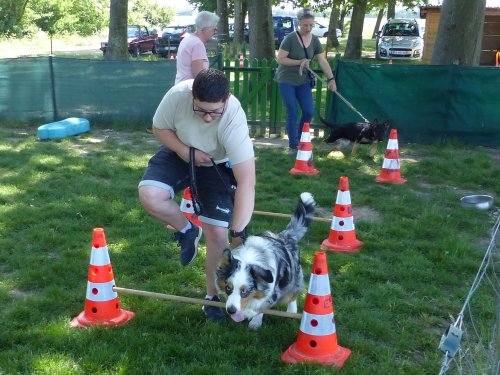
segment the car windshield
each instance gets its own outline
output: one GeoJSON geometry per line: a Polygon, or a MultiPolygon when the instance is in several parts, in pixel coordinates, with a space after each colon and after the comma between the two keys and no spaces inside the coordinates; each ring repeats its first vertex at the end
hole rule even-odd
{"type": "Polygon", "coordinates": [[[127,37],[130,38],[134,38],[139,36],[139,28],[137,27],[128,27],[127,32],[127,37]]]}
{"type": "Polygon", "coordinates": [[[185,31],[185,27],[181,27],[180,26],[176,27],[167,27],[162,31],[165,33],[176,34],[180,34],[184,32],[185,31]]]}
{"type": "Polygon", "coordinates": [[[418,25],[414,24],[404,23],[392,23],[386,25],[384,29],[383,36],[419,36],[418,25]]]}

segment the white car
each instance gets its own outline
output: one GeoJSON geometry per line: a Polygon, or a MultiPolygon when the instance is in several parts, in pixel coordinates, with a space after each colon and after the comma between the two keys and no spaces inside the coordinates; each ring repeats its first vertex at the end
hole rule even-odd
{"type": "Polygon", "coordinates": [[[424,44],[423,39],[423,33],[415,19],[411,20],[407,19],[390,19],[377,34],[377,44],[376,57],[379,59],[404,59],[421,60],[423,49],[424,44]]]}
{"type": "MultiPolygon", "coordinates": [[[[315,35],[321,38],[323,37],[327,37],[328,35],[328,27],[320,24],[321,23],[315,22],[315,24],[312,30],[313,35],[315,35]]],[[[338,38],[342,37],[342,32],[340,29],[336,29],[336,33],[337,37],[338,38]]]]}

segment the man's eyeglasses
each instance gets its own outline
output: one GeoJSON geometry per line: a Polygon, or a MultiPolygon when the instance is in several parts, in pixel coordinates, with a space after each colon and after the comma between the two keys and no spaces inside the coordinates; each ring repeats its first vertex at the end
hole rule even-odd
{"type": "Polygon", "coordinates": [[[193,107],[193,112],[202,117],[202,118],[208,115],[213,119],[215,119],[219,118],[224,114],[225,108],[225,103],[221,110],[223,111],[220,111],[220,107],[218,110],[214,111],[207,111],[196,107],[193,99],[192,109],[193,107]]]}

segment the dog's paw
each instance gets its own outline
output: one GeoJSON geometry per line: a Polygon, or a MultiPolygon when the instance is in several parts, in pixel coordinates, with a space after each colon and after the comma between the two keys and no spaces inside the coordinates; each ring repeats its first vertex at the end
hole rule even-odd
{"type": "Polygon", "coordinates": [[[293,300],[289,302],[287,308],[287,312],[292,313],[297,313],[297,301],[295,300],[293,300]]]}
{"type": "Polygon", "coordinates": [[[249,328],[253,330],[256,330],[260,328],[262,324],[262,322],[263,314],[258,314],[251,319],[249,323],[249,328]]]}

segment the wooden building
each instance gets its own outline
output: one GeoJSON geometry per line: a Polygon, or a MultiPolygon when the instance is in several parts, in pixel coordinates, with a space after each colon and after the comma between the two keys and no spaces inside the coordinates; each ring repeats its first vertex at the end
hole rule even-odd
{"type": "MultiPolygon", "coordinates": [[[[482,41],[482,50],[480,58],[480,65],[491,66],[495,66],[496,62],[496,55],[500,50],[500,7],[487,7],[485,12],[484,27],[482,41]]],[[[424,46],[422,62],[426,64],[430,63],[437,33],[439,24],[441,8],[440,6],[424,6],[420,8],[420,18],[426,19],[424,39],[424,46]]]]}

